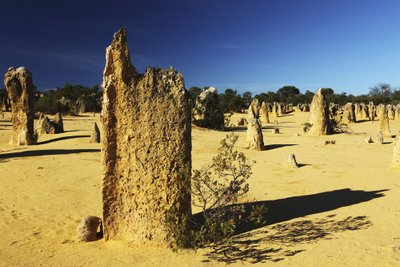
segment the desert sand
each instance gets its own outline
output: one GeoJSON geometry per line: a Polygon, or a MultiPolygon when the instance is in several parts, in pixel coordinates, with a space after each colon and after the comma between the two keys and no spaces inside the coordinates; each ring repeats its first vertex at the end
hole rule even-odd
{"type": "MultiPolygon", "coordinates": [[[[249,194],[243,201],[256,201],[267,205],[267,224],[256,229],[250,229],[235,237],[232,244],[196,250],[184,250],[175,252],[159,248],[136,247],[124,242],[100,240],[86,243],[78,242],[75,237],[75,229],[81,218],[87,215],[102,216],[100,155],[100,144],[89,143],[93,122],[99,123],[99,114],[84,114],[78,117],[65,116],[64,121],[65,133],[41,136],[37,145],[16,147],[8,144],[11,137],[11,125],[9,112],[0,121],[0,266],[223,266],[228,263],[234,266],[258,264],[264,266],[400,266],[400,169],[390,168],[394,139],[386,138],[384,144],[368,144],[363,141],[369,135],[375,140],[379,122],[364,121],[349,125],[352,133],[318,137],[304,136],[301,124],[307,121],[309,113],[293,112],[278,119],[279,125],[268,124],[263,126],[264,143],[267,149],[263,151],[245,149],[246,129],[234,129],[239,136],[237,148],[254,161],[249,194]],[[294,153],[301,168],[288,170],[283,164],[290,153],[294,153]],[[280,134],[273,134],[273,127],[280,128],[280,134]],[[327,140],[336,140],[336,144],[323,144],[327,140]]],[[[220,141],[228,133],[194,127],[192,132],[193,148],[193,168],[198,168],[215,156],[220,141]]],[[[400,121],[390,121],[392,133],[400,130],[400,121]]],[[[247,114],[235,114],[232,118],[233,124],[247,114]]]]}

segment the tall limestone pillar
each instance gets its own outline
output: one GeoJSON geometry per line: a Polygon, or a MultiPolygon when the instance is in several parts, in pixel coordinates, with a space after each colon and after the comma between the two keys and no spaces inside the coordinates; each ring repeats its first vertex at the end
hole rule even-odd
{"type": "Polygon", "coordinates": [[[377,114],[379,121],[379,131],[386,137],[391,137],[391,133],[389,121],[388,112],[385,105],[380,104],[377,108],[377,114]]]}
{"type": "Polygon", "coordinates": [[[322,89],[319,89],[312,99],[310,110],[309,123],[312,125],[308,133],[314,136],[319,136],[323,135],[332,134],[333,130],[330,122],[329,111],[329,105],[324,94],[323,95],[322,89]]]}
{"type": "Polygon", "coordinates": [[[260,107],[258,99],[253,99],[253,100],[248,109],[248,123],[247,127],[246,139],[248,146],[248,148],[253,149],[260,151],[264,150],[264,145],[262,131],[262,127],[261,122],[259,116],[260,107]]]}
{"type": "Polygon", "coordinates": [[[191,113],[187,91],[185,90],[183,76],[174,69],[147,68],[144,74],[137,73],[131,62],[127,42],[126,30],[122,29],[114,34],[113,42],[106,50],[106,63],[103,76],[103,111],[101,131],[103,184],[103,205],[104,235],[106,240],[126,240],[135,244],[166,247],[174,246],[178,237],[166,222],[167,217],[183,234],[187,230],[185,222],[191,212],[190,180],[191,176],[191,113]]]}
{"type": "Polygon", "coordinates": [[[12,117],[12,127],[13,131],[10,143],[14,145],[33,145],[36,141],[34,137],[34,97],[33,93],[34,87],[31,73],[24,67],[14,68],[16,67],[10,67],[4,77],[4,83],[11,103],[12,117]]]}

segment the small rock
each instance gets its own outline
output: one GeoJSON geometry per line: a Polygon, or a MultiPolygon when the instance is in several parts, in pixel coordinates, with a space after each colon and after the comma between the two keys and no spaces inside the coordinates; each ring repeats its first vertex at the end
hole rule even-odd
{"type": "Polygon", "coordinates": [[[373,143],[373,141],[371,137],[372,136],[369,136],[363,140],[367,143],[373,143]]]}
{"type": "Polygon", "coordinates": [[[381,131],[378,131],[377,136],[377,143],[382,144],[384,143],[384,140],[383,135],[381,131]]]}
{"type": "Polygon", "coordinates": [[[87,242],[92,241],[94,241],[102,237],[103,233],[102,228],[102,221],[99,217],[93,216],[87,216],[83,218],[82,219],[76,229],[76,236],[79,241],[87,242]],[[100,229],[98,233],[98,230],[98,229],[100,225],[100,229]]]}
{"type": "Polygon", "coordinates": [[[297,162],[294,154],[290,154],[287,158],[286,162],[286,166],[289,168],[298,168],[299,166],[297,162]]]}
{"type": "Polygon", "coordinates": [[[245,118],[241,118],[238,123],[238,126],[243,126],[247,127],[248,123],[246,119],[245,118]]]}
{"type": "Polygon", "coordinates": [[[94,123],[94,127],[92,131],[90,139],[90,143],[100,143],[100,132],[96,122],[94,123]]]}
{"type": "Polygon", "coordinates": [[[64,132],[63,121],[62,116],[60,112],[58,112],[55,116],[53,120],[53,124],[55,129],[55,133],[62,133],[64,132]]]}
{"type": "Polygon", "coordinates": [[[325,145],[332,144],[336,144],[336,140],[326,140],[324,143],[325,145]]]}

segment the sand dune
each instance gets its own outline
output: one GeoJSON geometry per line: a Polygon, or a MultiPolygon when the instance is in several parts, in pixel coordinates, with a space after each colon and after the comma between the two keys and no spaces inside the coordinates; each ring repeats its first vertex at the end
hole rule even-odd
{"type": "MultiPolygon", "coordinates": [[[[0,122],[0,266],[160,266],[223,266],[229,263],[236,265],[250,265],[254,263],[271,266],[400,266],[400,225],[400,170],[390,167],[394,139],[386,138],[384,144],[367,144],[363,141],[369,134],[374,140],[379,123],[366,121],[350,125],[352,133],[320,137],[303,136],[300,124],[307,121],[308,113],[295,112],[281,117],[277,126],[268,123],[263,129],[266,151],[245,150],[245,129],[237,129],[239,150],[244,152],[248,158],[255,160],[247,201],[255,201],[268,206],[267,224],[257,229],[246,229],[234,239],[233,244],[203,249],[174,252],[164,249],[137,247],[121,242],[101,240],[87,243],[78,243],[75,238],[75,228],[82,217],[86,215],[102,216],[100,160],[100,144],[88,143],[93,121],[99,122],[99,115],[85,114],[79,117],[64,117],[65,134],[41,136],[38,146],[16,147],[8,144],[11,134],[11,124],[8,113],[0,122]],[[293,152],[301,166],[297,169],[288,169],[283,166],[284,159],[293,152]],[[324,140],[336,140],[336,144],[324,145],[324,140]],[[273,134],[273,127],[280,127],[280,134],[273,134]]],[[[228,133],[201,129],[196,127],[192,131],[193,145],[193,167],[198,168],[215,154],[221,139],[228,133]]],[[[400,127],[400,121],[391,121],[391,130],[396,133],[400,127]]],[[[232,119],[234,123],[245,114],[235,114],[232,119]]]]}

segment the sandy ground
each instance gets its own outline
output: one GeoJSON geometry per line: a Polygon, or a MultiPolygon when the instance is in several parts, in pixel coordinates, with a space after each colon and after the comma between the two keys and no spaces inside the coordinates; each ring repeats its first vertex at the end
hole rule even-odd
{"type": "MultiPolygon", "coordinates": [[[[66,133],[42,136],[38,145],[27,147],[14,147],[8,144],[11,134],[10,113],[0,123],[0,266],[199,266],[250,265],[257,264],[265,266],[400,266],[400,170],[389,167],[393,149],[393,139],[387,138],[385,144],[367,144],[362,140],[370,134],[375,140],[378,123],[366,121],[350,125],[353,134],[341,134],[325,137],[311,137],[302,135],[300,124],[307,121],[308,113],[295,112],[279,118],[278,126],[268,124],[263,131],[266,150],[261,152],[245,150],[245,129],[235,131],[239,134],[238,149],[244,152],[248,158],[255,160],[248,198],[266,205],[268,209],[267,224],[257,229],[252,229],[236,237],[230,245],[204,249],[177,252],[156,248],[135,247],[123,242],[101,240],[87,243],[80,243],[75,240],[75,229],[80,219],[87,214],[101,217],[101,193],[100,144],[89,144],[89,136],[93,121],[99,121],[98,115],[86,114],[79,117],[64,117],[66,133]],[[289,153],[294,153],[302,167],[296,169],[287,169],[282,165],[289,153]],[[324,140],[337,140],[335,145],[323,145],[324,140]],[[273,134],[272,127],[280,127],[280,134],[273,134]]],[[[193,133],[193,167],[198,168],[215,154],[221,140],[227,133],[194,128],[193,133]]],[[[391,121],[391,130],[396,133],[400,127],[400,121],[391,121]]],[[[242,115],[235,114],[231,120],[235,122],[242,115]]]]}

